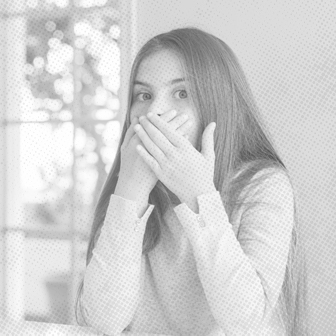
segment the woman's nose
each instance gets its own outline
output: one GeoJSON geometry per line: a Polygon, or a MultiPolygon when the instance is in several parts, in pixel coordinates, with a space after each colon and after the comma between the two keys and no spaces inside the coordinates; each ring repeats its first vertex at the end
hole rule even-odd
{"type": "Polygon", "coordinates": [[[153,101],[148,108],[148,109],[146,113],[152,112],[151,113],[159,115],[159,116],[166,112],[171,110],[175,108],[174,107],[171,103],[166,102],[162,100],[156,100],[158,101],[153,101]]]}

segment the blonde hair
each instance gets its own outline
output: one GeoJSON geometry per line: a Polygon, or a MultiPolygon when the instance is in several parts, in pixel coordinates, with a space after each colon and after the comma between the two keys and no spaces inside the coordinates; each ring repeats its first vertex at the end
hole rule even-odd
{"type": "MultiPolygon", "coordinates": [[[[143,46],[135,58],[131,71],[127,115],[114,163],[102,189],[95,210],[87,252],[86,265],[90,262],[93,250],[98,239],[105,217],[110,198],[114,192],[118,178],[121,156],[120,149],[130,122],[130,108],[132,104],[132,93],[133,85],[140,63],[148,56],[162,50],[168,50],[178,55],[190,86],[191,99],[199,116],[203,129],[212,121],[216,121],[215,140],[215,150],[216,156],[214,176],[214,183],[221,196],[226,211],[230,220],[234,210],[238,209],[245,202],[240,196],[243,187],[255,185],[269,176],[264,175],[252,183],[250,182],[257,172],[272,167],[282,171],[289,177],[285,166],[276,152],[261,118],[243,71],[234,53],[222,40],[197,28],[190,27],[174,30],[154,37],[143,46]]],[[[308,334],[306,303],[306,279],[305,256],[294,197],[294,225],[285,276],[279,301],[281,317],[288,335],[299,336],[308,334]]],[[[149,202],[155,206],[148,220],[143,241],[143,254],[149,253],[160,241],[162,228],[165,224],[163,216],[167,210],[174,206],[170,192],[159,180],[149,195],[149,202]]],[[[75,310],[77,319],[77,308],[83,285],[83,280],[79,287],[75,310]]],[[[198,138],[197,149],[200,150],[202,140],[198,138]]]]}

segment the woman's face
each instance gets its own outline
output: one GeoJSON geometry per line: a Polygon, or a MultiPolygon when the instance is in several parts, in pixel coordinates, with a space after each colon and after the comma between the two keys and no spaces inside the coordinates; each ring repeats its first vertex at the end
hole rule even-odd
{"type": "Polygon", "coordinates": [[[177,116],[181,114],[187,114],[192,123],[187,132],[189,136],[189,140],[196,149],[197,140],[201,134],[201,128],[200,121],[191,99],[187,83],[181,66],[178,57],[173,53],[167,50],[163,50],[149,56],[143,60],[138,69],[135,79],[133,90],[133,94],[130,119],[144,115],[150,112],[160,115],[173,109],[177,111],[177,116]]]}

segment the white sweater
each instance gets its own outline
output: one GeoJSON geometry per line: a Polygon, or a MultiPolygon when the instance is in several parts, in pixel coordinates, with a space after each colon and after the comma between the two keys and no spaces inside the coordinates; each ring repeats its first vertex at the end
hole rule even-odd
{"type": "Polygon", "coordinates": [[[161,242],[147,255],[141,255],[143,238],[147,221],[155,205],[150,204],[141,219],[137,218],[136,203],[112,194],[104,223],[91,260],[85,271],[83,293],[80,302],[88,325],[109,335],[117,335],[126,329],[138,333],[143,332],[170,335],[212,335],[252,335],[261,336],[286,335],[276,314],[278,306],[277,301],[283,284],[294,219],[294,204],[292,187],[286,175],[280,172],[267,179],[258,188],[260,192],[249,196],[248,201],[260,202],[249,210],[243,205],[240,210],[234,212],[230,223],[218,191],[198,196],[199,214],[194,213],[184,202],[165,214],[167,226],[162,233],[161,242]]]}

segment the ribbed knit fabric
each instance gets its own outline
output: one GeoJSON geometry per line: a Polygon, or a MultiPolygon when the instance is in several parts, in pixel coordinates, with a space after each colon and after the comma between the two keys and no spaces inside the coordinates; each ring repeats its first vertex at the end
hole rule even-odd
{"type": "Polygon", "coordinates": [[[248,202],[258,202],[251,208],[243,207],[233,215],[230,223],[218,191],[198,196],[199,214],[194,213],[184,202],[165,214],[167,225],[163,230],[161,242],[147,255],[141,255],[143,238],[147,221],[155,206],[150,204],[141,219],[137,217],[135,202],[115,195],[111,196],[104,224],[90,263],[85,271],[83,295],[80,300],[86,322],[91,326],[109,335],[117,335],[126,329],[135,332],[143,332],[170,335],[234,335],[277,336],[285,334],[277,317],[278,300],[283,282],[290,245],[294,216],[293,190],[287,177],[282,173],[277,173],[259,185],[259,192],[249,196],[248,202]]]}

